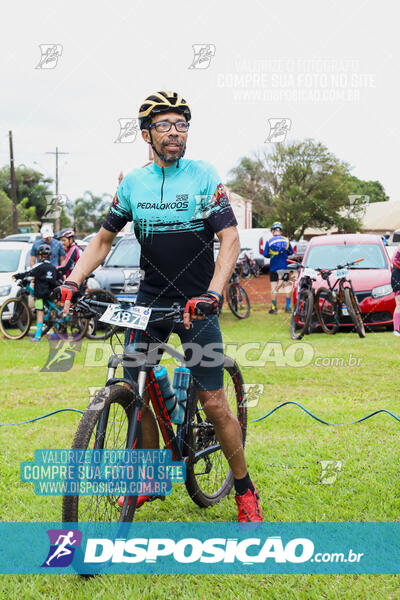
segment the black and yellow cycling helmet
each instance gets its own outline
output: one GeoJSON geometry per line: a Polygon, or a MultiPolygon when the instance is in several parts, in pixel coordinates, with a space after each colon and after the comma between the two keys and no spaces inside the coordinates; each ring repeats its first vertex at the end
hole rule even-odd
{"type": "Polygon", "coordinates": [[[184,115],[187,121],[190,121],[191,117],[191,111],[185,99],[176,92],[164,91],[160,91],[148,96],[139,108],[139,121],[141,129],[146,129],[150,125],[152,116],[164,112],[176,112],[184,115]]]}

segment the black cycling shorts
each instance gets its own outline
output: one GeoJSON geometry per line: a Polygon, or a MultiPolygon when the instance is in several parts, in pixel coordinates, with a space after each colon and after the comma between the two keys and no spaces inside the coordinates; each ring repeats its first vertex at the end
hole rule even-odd
{"type": "Polygon", "coordinates": [[[391,285],[394,292],[400,293],[400,269],[394,266],[392,271],[391,278],[391,285]]]}
{"type": "Polygon", "coordinates": [[[272,282],[276,282],[280,279],[284,282],[290,281],[290,274],[287,272],[282,273],[285,270],[283,269],[280,270],[272,272],[270,270],[270,281],[272,282]],[[281,270],[281,275],[280,276],[280,272],[281,270]]]}
{"type": "Polygon", "coordinates": [[[276,271],[271,271],[269,272],[270,280],[271,282],[275,282],[279,280],[278,272],[276,271]]]}
{"type": "MultiPolygon", "coordinates": [[[[217,390],[223,388],[224,370],[224,358],[222,336],[217,315],[211,315],[201,320],[193,319],[191,329],[185,329],[182,323],[175,323],[171,321],[160,322],[153,325],[149,324],[146,332],[139,330],[127,329],[125,335],[125,346],[131,345],[131,351],[145,352],[150,349],[157,355],[157,363],[161,360],[162,352],[157,349],[160,342],[167,343],[171,333],[176,333],[180,338],[185,356],[186,366],[190,369],[195,388],[199,390],[217,390]]],[[[170,307],[175,301],[184,307],[185,301],[181,299],[161,298],[155,298],[139,291],[136,302],[137,306],[170,307]]],[[[138,367],[130,367],[124,366],[124,377],[137,382],[138,367]]]]}

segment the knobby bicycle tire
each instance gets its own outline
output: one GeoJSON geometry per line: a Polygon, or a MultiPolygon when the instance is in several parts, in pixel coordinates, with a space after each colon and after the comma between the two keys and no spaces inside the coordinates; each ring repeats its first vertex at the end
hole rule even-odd
{"type": "Polygon", "coordinates": [[[64,322],[60,322],[56,320],[49,320],[49,329],[52,327],[59,338],[65,341],[80,341],[85,336],[89,323],[87,318],[85,318],[79,313],[71,311],[68,315],[68,321],[64,322]]]}
{"type": "Polygon", "coordinates": [[[315,297],[315,310],[320,324],[324,332],[328,334],[334,334],[339,330],[338,311],[337,302],[329,289],[325,287],[322,287],[317,290],[315,297]]]}
{"type": "Polygon", "coordinates": [[[364,338],[366,334],[364,325],[361,314],[359,310],[357,302],[353,292],[350,287],[344,287],[344,300],[346,305],[348,309],[349,314],[353,322],[359,337],[364,338]]]}
{"type": "MultiPolygon", "coordinates": [[[[120,385],[113,385],[99,391],[84,412],[74,438],[72,449],[93,449],[96,435],[98,439],[95,448],[123,449],[127,448],[127,434],[132,407],[137,405],[139,398],[136,386],[132,391],[120,385]],[[121,429],[121,424],[117,436],[121,431],[121,441],[117,443],[115,439],[111,441],[111,445],[107,445],[108,440],[107,433],[111,435],[116,433],[115,424],[117,420],[115,405],[121,409],[122,415],[126,417],[126,428],[121,429]],[[109,409],[109,413],[104,432],[98,432],[97,428],[102,411],[109,409]]],[[[136,507],[137,496],[126,496],[122,509],[117,504],[119,496],[73,496],[63,495],[62,514],[63,522],[97,521],[102,522],[129,522],[133,520],[136,507]],[[102,514],[93,514],[98,509],[102,514]],[[84,508],[87,504],[86,513],[84,508]]],[[[141,423],[137,421],[137,428],[134,449],[141,449],[143,445],[141,423]]]]}
{"type": "Polygon", "coordinates": [[[305,334],[309,333],[310,326],[314,303],[314,296],[312,291],[308,289],[302,289],[299,293],[295,307],[292,314],[290,328],[291,336],[293,340],[300,340],[305,334]],[[297,321],[300,320],[301,324],[297,321]]]}
{"type": "Polygon", "coordinates": [[[248,317],[250,313],[250,302],[248,296],[246,292],[240,284],[232,283],[228,285],[226,296],[227,294],[227,299],[230,309],[235,316],[240,319],[244,319],[248,317]],[[246,307],[244,311],[240,312],[238,308],[239,302],[238,294],[241,294],[242,298],[246,307]]]}
{"type": "MultiPolygon", "coordinates": [[[[213,426],[207,418],[193,387],[191,386],[188,398],[188,427],[184,442],[185,455],[187,452],[186,475],[186,488],[192,500],[200,507],[206,508],[218,502],[228,495],[233,486],[233,475],[218,443],[213,426]],[[217,481],[217,476],[221,472],[220,481],[217,481]]],[[[234,408],[242,431],[242,441],[244,446],[246,437],[247,425],[247,404],[242,375],[236,362],[225,356],[224,373],[227,383],[223,382],[228,401],[231,400],[231,408],[234,408]]]]}
{"type": "Polygon", "coordinates": [[[1,305],[0,310],[0,329],[2,333],[7,339],[16,340],[21,339],[29,332],[32,322],[32,317],[31,312],[27,304],[22,297],[16,297],[14,298],[10,298],[1,305]],[[13,314],[10,319],[3,319],[4,314],[11,303],[15,303],[13,310],[13,314]],[[19,330],[19,332],[12,333],[12,325],[15,325],[15,329],[19,330]]]}

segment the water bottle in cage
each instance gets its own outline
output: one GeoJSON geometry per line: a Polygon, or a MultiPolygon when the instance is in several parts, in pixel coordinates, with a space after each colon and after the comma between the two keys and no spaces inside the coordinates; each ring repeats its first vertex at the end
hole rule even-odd
{"type": "Polygon", "coordinates": [[[159,386],[167,409],[172,423],[180,424],[184,421],[187,393],[187,389],[189,385],[190,377],[190,371],[184,367],[177,367],[174,372],[173,387],[171,387],[167,371],[164,366],[159,365],[154,368],[154,375],[159,386]]]}
{"type": "Polygon", "coordinates": [[[186,408],[187,396],[187,391],[189,386],[190,380],[190,370],[185,367],[181,366],[174,369],[173,383],[173,387],[175,394],[176,399],[178,403],[180,411],[179,413],[180,419],[179,423],[183,423],[186,408]]]}

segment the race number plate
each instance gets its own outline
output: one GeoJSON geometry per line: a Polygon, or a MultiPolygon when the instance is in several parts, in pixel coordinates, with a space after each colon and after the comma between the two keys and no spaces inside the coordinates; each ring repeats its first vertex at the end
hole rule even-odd
{"type": "Polygon", "coordinates": [[[346,305],[342,305],[342,315],[344,316],[348,316],[349,314],[348,309],[346,305]]]}
{"type": "Polygon", "coordinates": [[[334,276],[338,279],[340,279],[347,276],[348,274],[348,269],[346,268],[342,268],[344,269],[339,269],[335,271],[334,272],[334,276]]]}
{"type": "Polygon", "coordinates": [[[110,304],[99,320],[103,322],[122,327],[126,327],[144,330],[146,329],[151,313],[151,309],[141,306],[133,306],[128,310],[122,309],[120,305],[116,304],[110,304]]]}
{"type": "Polygon", "coordinates": [[[307,276],[311,278],[316,279],[317,277],[317,272],[313,269],[309,267],[305,267],[303,271],[303,276],[307,276]]]}

